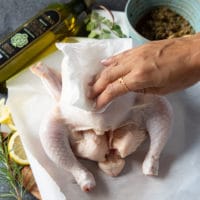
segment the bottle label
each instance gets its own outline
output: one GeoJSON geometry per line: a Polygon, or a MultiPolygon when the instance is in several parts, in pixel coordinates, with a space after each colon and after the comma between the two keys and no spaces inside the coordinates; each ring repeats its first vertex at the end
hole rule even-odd
{"type": "Polygon", "coordinates": [[[0,42],[0,68],[1,68],[8,62],[18,54],[23,49],[28,47],[31,43],[37,39],[46,32],[51,29],[55,27],[60,21],[60,16],[58,12],[54,10],[47,10],[40,14],[30,21],[26,23],[19,29],[18,30],[3,41],[0,42]]]}

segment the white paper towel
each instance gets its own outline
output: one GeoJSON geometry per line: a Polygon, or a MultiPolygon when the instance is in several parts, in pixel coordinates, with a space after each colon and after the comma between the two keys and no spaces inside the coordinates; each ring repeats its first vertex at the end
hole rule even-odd
{"type": "Polygon", "coordinates": [[[62,52],[64,54],[61,66],[62,76],[62,90],[60,99],[59,104],[61,108],[62,115],[68,120],[68,123],[73,125],[76,124],[73,129],[78,130],[85,130],[92,129],[96,131],[104,132],[110,130],[114,130],[132,121],[131,115],[133,110],[131,109],[135,97],[134,93],[129,93],[122,96],[116,98],[101,110],[94,110],[95,100],[89,100],[86,93],[90,90],[89,81],[99,72],[104,68],[100,61],[106,58],[126,50],[132,48],[132,40],[127,38],[121,39],[87,40],[77,43],[56,43],[57,46],[62,52]]]}

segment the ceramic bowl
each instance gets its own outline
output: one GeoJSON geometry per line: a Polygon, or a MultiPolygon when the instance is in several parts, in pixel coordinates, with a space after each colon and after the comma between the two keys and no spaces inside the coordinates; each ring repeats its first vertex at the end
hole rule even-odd
{"type": "Polygon", "coordinates": [[[179,14],[187,20],[193,28],[195,32],[200,32],[200,0],[128,0],[125,9],[126,20],[129,31],[129,36],[135,40],[140,44],[143,44],[149,41],[149,40],[144,37],[135,30],[135,27],[138,21],[153,8],[159,6],[166,6],[170,8],[172,10],[179,14]]]}

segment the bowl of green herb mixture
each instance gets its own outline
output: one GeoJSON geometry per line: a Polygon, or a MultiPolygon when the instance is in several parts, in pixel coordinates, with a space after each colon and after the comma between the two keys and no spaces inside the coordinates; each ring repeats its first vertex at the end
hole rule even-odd
{"type": "Polygon", "coordinates": [[[136,40],[141,44],[143,44],[149,41],[166,39],[186,36],[187,35],[191,35],[200,32],[200,0],[139,0],[128,0],[125,9],[126,20],[129,31],[129,36],[136,40]]]}

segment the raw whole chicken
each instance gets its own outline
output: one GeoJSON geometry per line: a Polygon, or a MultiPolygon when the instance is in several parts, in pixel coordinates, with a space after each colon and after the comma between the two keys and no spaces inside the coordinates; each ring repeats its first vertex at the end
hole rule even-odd
{"type": "Polygon", "coordinates": [[[163,97],[152,95],[147,95],[135,93],[127,94],[121,104],[121,108],[116,107],[115,102],[107,106],[103,112],[93,112],[74,115],[79,111],[66,110],[65,103],[69,97],[65,91],[67,69],[62,69],[61,74],[41,62],[31,67],[31,71],[42,79],[43,82],[47,87],[50,93],[55,99],[55,107],[42,122],[39,135],[44,149],[49,158],[57,164],[58,166],[71,173],[83,191],[91,191],[96,185],[94,177],[78,160],[75,156],[84,158],[98,162],[98,167],[110,176],[117,176],[122,170],[125,164],[125,157],[133,153],[149,135],[150,141],[150,145],[149,150],[144,160],[142,168],[145,175],[157,175],[159,166],[159,158],[170,134],[170,130],[172,121],[172,110],[170,105],[167,100],[163,97]],[[121,119],[116,122],[117,110],[120,114],[121,119]],[[114,127],[113,124],[118,124],[118,127],[114,127]],[[124,109],[128,110],[125,115],[124,109]],[[123,102],[128,102],[128,106],[123,102]],[[91,127],[94,123],[94,128],[91,127]]]}

